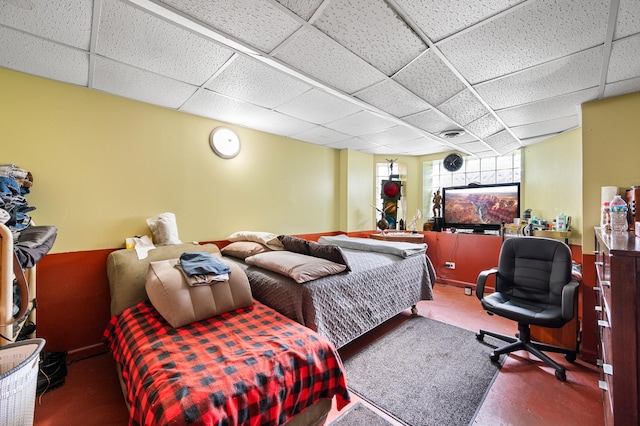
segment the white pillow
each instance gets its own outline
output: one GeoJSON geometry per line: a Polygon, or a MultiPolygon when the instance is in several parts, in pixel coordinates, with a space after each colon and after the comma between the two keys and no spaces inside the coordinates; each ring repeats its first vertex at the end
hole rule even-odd
{"type": "Polygon", "coordinates": [[[245,260],[246,264],[257,266],[280,274],[291,278],[296,282],[301,284],[310,281],[329,275],[336,274],[345,271],[347,266],[324,259],[298,253],[287,251],[270,251],[247,257],[245,260]]]}
{"type": "Polygon", "coordinates": [[[175,215],[172,213],[167,212],[147,219],[147,223],[153,235],[153,242],[157,245],[167,245],[182,244],[181,240],[179,239],[177,225],[175,215]]]}
{"type": "Polygon", "coordinates": [[[279,240],[277,235],[272,233],[267,232],[245,231],[239,231],[234,233],[227,237],[227,241],[228,240],[232,242],[243,241],[251,241],[263,244],[269,248],[273,250],[282,250],[285,248],[280,240],[279,240]]]}

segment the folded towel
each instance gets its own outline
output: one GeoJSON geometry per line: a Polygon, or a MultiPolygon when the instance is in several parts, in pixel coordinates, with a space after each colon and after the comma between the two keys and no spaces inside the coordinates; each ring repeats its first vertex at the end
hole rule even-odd
{"type": "Polygon", "coordinates": [[[213,254],[206,252],[185,252],[180,257],[180,265],[186,274],[190,276],[197,275],[213,275],[228,274],[230,271],[230,267],[223,262],[218,258],[211,255],[213,254]]]}

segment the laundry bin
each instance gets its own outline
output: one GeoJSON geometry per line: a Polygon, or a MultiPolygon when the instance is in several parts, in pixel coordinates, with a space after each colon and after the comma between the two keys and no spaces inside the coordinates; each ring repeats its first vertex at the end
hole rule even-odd
{"type": "Polygon", "coordinates": [[[0,347],[0,425],[7,426],[17,426],[32,425],[34,419],[35,401],[39,368],[39,355],[45,345],[45,339],[35,338],[5,345],[0,347]]]}

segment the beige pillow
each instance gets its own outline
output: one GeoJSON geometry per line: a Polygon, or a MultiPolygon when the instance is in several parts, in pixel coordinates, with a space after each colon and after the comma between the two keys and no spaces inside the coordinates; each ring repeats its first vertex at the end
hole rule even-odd
{"type": "Polygon", "coordinates": [[[260,243],[249,241],[237,241],[229,244],[222,249],[221,250],[222,254],[233,257],[239,258],[244,260],[247,257],[256,254],[272,250],[266,246],[260,243]]]}
{"type": "Polygon", "coordinates": [[[232,242],[243,241],[251,241],[260,243],[265,245],[273,250],[283,250],[284,248],[282,244],[275,234],[266,232],[246,231],[239,231],[234,233],[227,237],[227,241],[228,240],[232,242]]]}
{"type": "Polygon", "coordinates": [[[336,274],[344,271],[346,266],[324,259],[287,251],[272,251],[254,255],[246,258],[245,261],[247,264],[257,266],[280,274],[291,278],[298,283],[303,283],[329,275],[336,274]]]}
{"type": "Polygon", "coordinates": [[[175,328],[243,307],[251,306],[253,302],[250,286],[245,273],[239,266],[230,262],[225,262],[231,269],[228,282],[219,282],[203,286],[192,286],[188,285],[181,271],[174,266],[178,263],[178,259],[150,262],[145,286],[148,297],[156,309],[171,326],[175,328]]]}

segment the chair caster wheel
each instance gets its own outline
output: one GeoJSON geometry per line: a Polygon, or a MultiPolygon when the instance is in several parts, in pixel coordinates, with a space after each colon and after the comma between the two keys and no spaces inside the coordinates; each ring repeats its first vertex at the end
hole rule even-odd
{"type": "Polygon", "coordinates": [[[418,314],[418,310],[416,306],[414,306],[416,305],[412,306],[411,310],[411,314],[413,315],[417,315],[418,314]]]}
{"type": "Polygon", "coordinates": [[[566,373],[564,369],[562,370],[556,370],[555,372],[555,376],[558,380],[562,381],[566,381],[566,373]]]}
{"type": "Polygon", "coordinates": [[[492,351],[489,357],[492,362],[498,362],[499,358],[499,355],[495,354],[496,353],[492,351]]]}
{"type": "Polygon", "coordinates": [[[576,359],[576,354],[574,353],[570,353],[572,354],[565,354],[564,356],[567,361],[571,363],[574,363],[576,359]]]}
{"type": "Polygon", "coordinates": [[[483,333],[476,333],[475,335],[477,340],[482,341],[483,341],[484,335],[483,333]]]}

